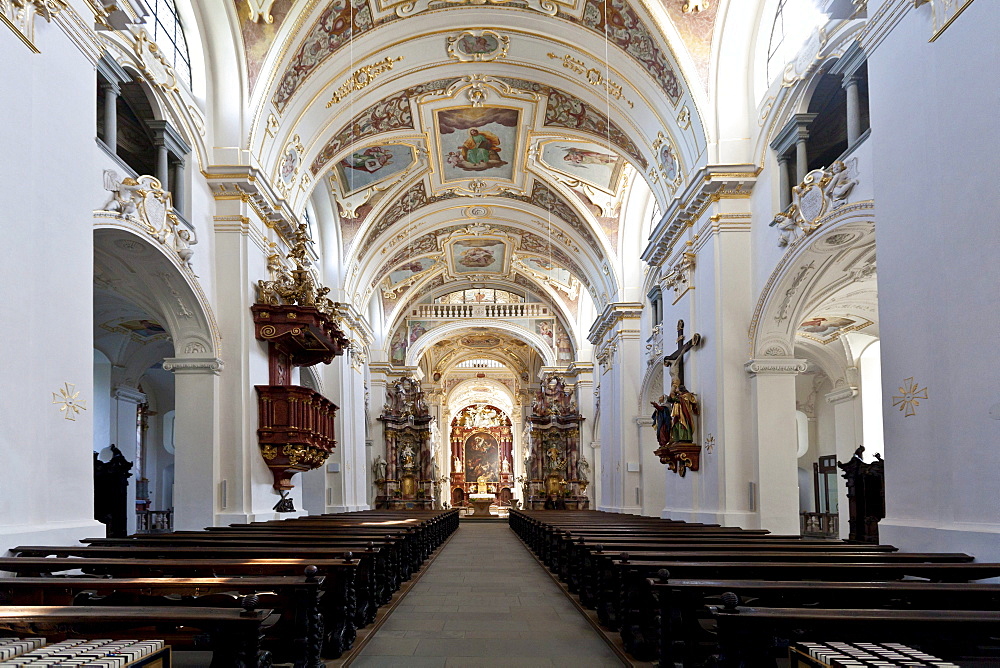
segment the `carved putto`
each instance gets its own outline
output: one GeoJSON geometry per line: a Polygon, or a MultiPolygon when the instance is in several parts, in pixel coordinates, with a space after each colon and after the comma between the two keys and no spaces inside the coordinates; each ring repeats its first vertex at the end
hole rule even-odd
{"type": "Polygon", "coordinates": [[[769,225],[780,230],[778,245],[785,248],[804,236],[808,236],[819,227],[819,222],[822,217],[845,204],[848,197],[858,183],[855,157],[847,162],[835,161],[829,168],[810,171],[805,177],[802,183],[792,188],[792,203],[786,210],[777,214],[769,225]]]}
{"type": "Polygon", "coordinates": [[[111,194],[100,210],[112,213],[117,217],[138,224],[146,234],[175,253],[182,266],[190,270],[194,250],[190,247],[197,244],[196,235],[180,219],[173,210],[171,193],[163,189],[158,179],[145,174],[136,178],[127,177],[120,179],[118,173],[113,170],[104,170],[104,188],[111,194]]]}
{"type": "Polygon", "coordinates": [[[267,267],[270,276],[269,280],[259,280],[257,286],[257,303],[273,306],[277,306],[282,304],[315,307],[324,315],[332,316],[337,304],[326,296],[331,289],[317,284],[310,269],[312,263],[308,255],[308,244],[311,242],[306,224],[300,223],[287,258],[294,267],[289,270],[279,253],[272,253],[268,258],[267,267]]]}

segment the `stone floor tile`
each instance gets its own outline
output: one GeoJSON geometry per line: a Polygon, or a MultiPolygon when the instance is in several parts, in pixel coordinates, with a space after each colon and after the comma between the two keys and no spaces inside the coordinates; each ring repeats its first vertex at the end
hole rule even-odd
{"type": "Polygon", "coordinates": [[[532,668],[561,666],[586,667],[619,666],[623,664],[504,523],[463,524],[376,633],[352,666],[440,666],[532,668]]]}

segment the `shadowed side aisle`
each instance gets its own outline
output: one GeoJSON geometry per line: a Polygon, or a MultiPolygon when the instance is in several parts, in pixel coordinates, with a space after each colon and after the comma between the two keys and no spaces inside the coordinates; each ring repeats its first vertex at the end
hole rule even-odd
{"type": "Polygon", "coordinates": [[[621,661],[504,523],[487,522],[479,523],[463,522],[457,532],[351,665],[355,667],[394,666],[622,666],[621,661]]]}

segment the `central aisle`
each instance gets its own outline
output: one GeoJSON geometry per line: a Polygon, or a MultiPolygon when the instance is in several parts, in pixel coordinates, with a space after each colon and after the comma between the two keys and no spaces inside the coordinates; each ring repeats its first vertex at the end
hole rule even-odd
{"type": "Polygon", "coordinates": [[[489,666],[525,667],[544,666],[620,666],[624,665],[512,532],[505,523],[465,521],[351,666],[461,666],[466,667],[489,666]]]}

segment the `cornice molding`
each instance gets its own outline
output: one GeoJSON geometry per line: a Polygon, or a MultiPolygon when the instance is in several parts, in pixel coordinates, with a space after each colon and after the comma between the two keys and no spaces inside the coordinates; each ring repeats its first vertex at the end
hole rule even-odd
{"type": "Polygon", "coordinates": [[[644,305],[639,302],[613,302],[606,305],[601,315],[596,318],[590,329],[587,338],[590,343],[596,345],[619,323],[624,320],[640,319],[644,305]]]}
{"type": "Polygon", "coordinates": [[[659,266],[669,257],[682,231],[697,221],[711,204],[725,198],[749,198],[761,169],[751,163],[730,165],[710,165],[702,168],[693,175],[687,187],[680,197],[674,199],[650,235],[650,241],[640,258],[649,265],[659,266]]]}
{"type": "Polygon", "coordinates": [[[872,14],[858,36],[858,43],[867,55],[870,58],[881,43],[895,27],[915,6],[914,0],[887,0],[881,4],[876,12],[872,14]]]}
{"type": "Polygon", "coordinates": [[[117,400],[135,404],[138,405],[146,402],[146,394],[133,387],[125,386],[119,386],[114,389],[112,396],[117,400]]]}
{"type": "Polygon", "coordinates": [[[219,375],[224,367],[224,362],[220,359],[213,357],[198,357],[178,358],[165,358],[162,365],[164,370],[182,374],[208,374],[219,375]]]}
{"type": "Polygon", "coordinates": [[[805,372],[808,367],[807,361],[803,359],[789,358],[765,358],[752,359],[745,363],[744,367],[747,373],[751,375],[794,375],[805,372]]]}
{"type": "Polygon", "coordinates": [[[287,201],[279,196],[264,173],[258,169],[250,166],[230,165],[210,165],[202,172],[212,190],[213,196],[216,200],[239,199],[250,205],[253,209],[268,226],[276,230],[287,243],[294,239],[298,221],[287,201]]]}
{"type": "Polygon", "coordinates": [[[855,387],[848,386],[833,391],[825,395],[826,401],[831,404],[840,404],[855,398],[859,395],[859,390],[855,387]]]}

